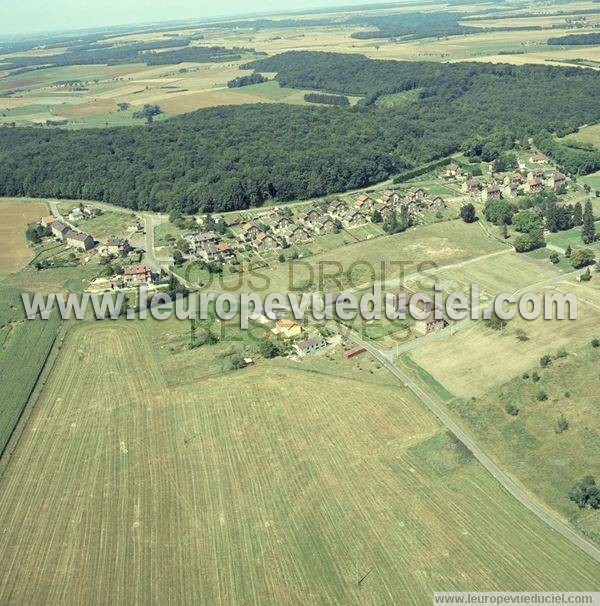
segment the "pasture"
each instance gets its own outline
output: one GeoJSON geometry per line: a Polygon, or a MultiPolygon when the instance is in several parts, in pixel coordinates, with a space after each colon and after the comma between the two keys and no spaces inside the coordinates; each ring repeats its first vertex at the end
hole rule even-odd
{"type": "Polygon", "coordinates": [[[0,275],[9,274],[24,266],[33,257],[33,253],[26,240],[25,233],[27,225],[37,220],[42,216],[48,214],[48,210],[45,204],[40,202],[29,202],[23,199],[9,198],[0,198],[0,243],[0,275]]]}
{"type": "Polygon", "coordinates": [[[259,362],[259,366],[201,382],[170,387],[143,331],[133,323],[80,324],[72,329],[0,483],[0,564],[6,572],[0,582],[0,603],[90,604],[100,595],[112,603],[241,604],[290,603],[430,604],[433,590],[592,590],[600,572],[598,565],[540,522],[504,492],[402,387],[372,382],[369,374],[356,373],[352,380],[274,363],[259,362]]]}

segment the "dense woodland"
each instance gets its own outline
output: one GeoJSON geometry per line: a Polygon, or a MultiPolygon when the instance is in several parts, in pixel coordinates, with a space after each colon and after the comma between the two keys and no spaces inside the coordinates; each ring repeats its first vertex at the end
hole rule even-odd
{"type": "Polygon", "coordinates": [[[587,34],[572,34],[548,39],[547,43],[550,45],[600,45],[600,33],[589,33],[587,34]]]}
{"type": "Polygon", "coordinates": [[[417,100],[398,108],[381,107],[367,102],[358,107],[307,107],[287,105],[255,105],[212,108],[145,126],[72,131],[31,128],[0,128],[0,195],[96,199],[132,208],[191,212],[196,210],[223,211],[263,204],[267,199],[288,200],[312,197],[365,186],[460,151],[492,159],[511,147],[516,139],[524,140],[545,130],[563,135],[583,124],[600,122],[600,74],[592,70],[538,66],[420,63],[370,60],[360,56],[319,53],[290,53],[252,63],[258,70],[279,72],[277,78],[283,85],[376,97],[385,91],[419,90],[417,100]]]}

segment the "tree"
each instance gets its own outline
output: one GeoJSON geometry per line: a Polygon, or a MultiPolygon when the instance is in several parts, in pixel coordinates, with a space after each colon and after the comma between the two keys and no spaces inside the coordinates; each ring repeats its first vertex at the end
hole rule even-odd
{"type": "Polygon", "coordinates": [[[572,249],[570,245],[569,244],[565,250],[565,257],[570,258],[572,253],[572,249]]]}
{"type": "Polygon", "coordinates": [[[505,200],[495,200],[488,200],[484,206],[484,215],[487,220],[497,225],[505,224],[509,226],[512,222],[512,218],[516,211],[515,207],[505,200]]]}
{"type": "Polygon", "coordinates": [[[570,491],[569,496],[570,500],[576,503],[582,509],[600,509],[600,487],[597,486],[594,477],[587,475],[570,491]]]}
{"type": "Polygon", "coordinates": [[[569,426],[568,420],[566,418],[564,414],[561,414],[558,418],[555,425],[555,432],[557,433],[561,433],[567,430],[569,426]]]}
{"type": "Polygon", "coordinates": [[[276,357],[280,354],[280,350],[278,346],[273,342],[267,339],[260,343],[259,348],[259,352],[263,357],[267,359],[271,359],[276,357]]]}
{"type": "Polygon", "coordinates": [[[229,357],[228,364],[230,370],[234,370],[241,369],[246,367],[246,363],[243,357],[239,354],[234,354],[229,357]]]}
{"type": "Polygon", "coordinates": [[[381,214],[378,210],[375,210],[372,215],[371,219],[373,223],[381,223],[383,220],[383,218],[381,214]]]}
{"type": "Polygon", "coordinates": [[[545,242],[542,229],[538,229],[527,233],[521,234],[515,239],[513,244],[516,252],[522,253],[537,249],[545,246],[545,242]]]}
{"type": "Polygon", "coordinates": [[[574,205],[573,210],[573,225],[578,226],[582,225],[583,221],[583,213],[581,204],[579,201],[574,205]]]}
{"type": "Polygon", "coordinates": [[[570,258],[571,260],[571,264],[574,269],[580,269],[589,265],[593,264],[595,260],[594,253],[591,249],[583,249],[577,249],[571,252],[570,258]]]}
{"type": "Polygon", "coordinates": [[[552,359],[550,355],[546,354],[540,359],[540,367],[545,368],[552,364],[552,359]]]}
{"type": "Polygon", "coordinates": [[[173,257],[174,265],[178,267],[182,265],[184,261],[182,253],[178,250],[174,250],[173,257]]]}
{"type": "Polygon", "coordinates": [[[460,216],[465,223],[474,223],[477,219],[475,206],[471,203],[467,203],[461,207],[460,216]]]}
{"type": "Polygon", "coordinates": [[[542,228],[542,219],[539,214],[532,210],[529,209],[521,211],[514,216],[513,221],[513,226],[515,230],[521,233],[528,233],[542,228]]]}
{"type": "Polygon", "coordinates": [[[582,235],[582,239],[585,244],[589,244],[595,241],[596,236],[595,229],[595,225],[593,211],[591,201],[588,200],[585,205],[585,209],[583,214],[582,235]]]}
{"type": "Polygon", "coordinates": [[[519,408],[513,404],[512,403],[508,403],[507,405],[506,403],[505,409],[508,414],[512,416],[517,416],[519,413],[519,408]]]}
{"type": "Polygon", "coordinates": [[[506,320],[500,318],[494,311],[491,316],[488,322],[489,327],[495,330],[501,331],[505,328],[507,324],[506,320]]]}
{"type": "Polygon", "coordinates": [[[556,252],[552,252],[549,256],[549,261],[550,259],[551,263],[555,265],[559,263],[560,262],[560,258],[558,254],[556,252]]]}

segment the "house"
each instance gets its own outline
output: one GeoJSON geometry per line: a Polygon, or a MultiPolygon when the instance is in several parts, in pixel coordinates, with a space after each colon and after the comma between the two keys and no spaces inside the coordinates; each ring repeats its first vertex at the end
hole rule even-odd
{"type": "Polygon", "coordinates": [[[541,180],[544,178],[544,171],[541,169],[534,169],[529,171],[527,177],[527,181],[530,182],[541,180]]]}
{"type": "MultiPolygon", "coordinates": [[[[394,210],[391,204],[381,202],[375,204],[373,208],[373,213],[378,212],[380,216],[384,219],[389,218],[394,210]]],[[[373,221],[373,216],[371,216],[371,221],[373,221]]]]}
{"type": "Polygon", "coordinates": [[[294,321],[290,319],[284,317],[276,321],[275,326],[271,331],[276,335],[281,335],[285,338],[291,338],[296,337],[301,335],[302,331],[301,326],[294,321]]]}
{"type": "Polygon", "coordinates": [[[422,188],[418,187],[416,188],[412,188],[408,190],[406,196],[410,201],[414,201],[424,199],[427,195],[426,191],[422,188]]]}
{"type": "Polygon", "coordinates": [[[524,186],[524,191],[527,193],[539,193],[544,189],[544,185],[542,179],[536,179],[532,180],[528,180],[524,186]]]}
{"type": "Polygon", "coordinates": [[[292,219],[286,216],[283,215],[274,217],[271,223],[271,227],[274,231],[279,232],[283,231],[289,228],[294,225],[292,219]]]}
{"type": "Polygon", "coordinates": [[[396,205],[400,202],[401,196],[397,192],[390,190],[386,190],[381,193],[381,202],[386,205],[390,204],[392,205],[396,205]]]}
{"type": "Polygon", "coordinates": [[[323,214],[323,212],[318,209],[313,207],[304,212],[299,214],[298,218],[300,221],[309,225],[313,225],[320,221],[323,214]]]}
{"type": "Polygon", "coordinates": [[[65,224],[59,221],[55,221],[50,225],[52,234],[54,237],[63,241],[65,240],[65,237],[68,232],[71,231],[71,228],[65,224]]]}
{"type": "Polygon", "coordinates": [[[42,217],[41,216],[40,223],[43,227],[47,227],[49,226],[56,221],[56,219],[53,215],[50,215],[42,217]]]}
{"type": "Polygon", "coordinates": [[[235,258],[235,253],[231,246],[225,242],[217,242],[216,247],[217,252],[224,260],[230,260],[235,258]]]}
{"type": "Polygon", "coordinates": [[[66,245],[75,248],[86,251],[91,249],[95,247],[95,242],[93,238],[88,234],[71,230],[69,230],[65,235],[65,241],[66,245]]]}
{"type": "Polygon", "coordinates": [[[242,223],[241,228],[240,239],[247,241],[252,240],[257,237],[261,230],[255,225],[246,221],[245,223],[242,223]]]}
{"type": "Polygon", "coordinates": [[[554,172],[548,180],[548,186],[556,191],[567,185],[566,184],[566,176],[559,172],[554,172]]]}
{"type": "Polygon", "coordinates": [[[127,239],[121,238],[114,236],[110,236],[105,242],[101,244],[99,251],[101,255],[125,255],[129,253],[132,249],[127,239]]]}
{"type": "Polygon", "coordinates": [[[323,348],[327,346],[326,340],[321,336],[317,336],[311,338],[294,343],[293,348],[296,352],[298,356],[302,357],[313,352],[323,348]]]}
{"type": "Polygon", "coordinates": [[[80,208],[77,207],[70,212],[68,216],[69,221],[79,221],[83,219],[84,219],[84,215],[80,208]]]}
{"type": "Polygon", "coordinates": [[[502,189],[502,193],[503,197],[508,198],[515,198],[518,194],[518,184],[514,182],[510,181],[508,184],[504,185],[502,189]]]}
{"type": "Polygon", "coordinates": [[[320,221],[316,223],[313,227],[315,231],[318,235],[322,235],[327,234],[333,232],[335,228],[335,224],[333,219],[328,215],[324,215],[320,221]]]}
{"type": "Polygon", "coordinates": [[[363,194],[356,199],[355,206],[363,212],[367,212],[371,211],[375,203],[375,202],[368,194],[363,194]]]}
{"type": "Polygon", "coordinates": [[[425,335],[430,334],[444,329],[447,325],[446,320],[442,319],[435,319],[434,315],[430,314],[426,319],[418,320],[415,321],[414,329],[418,334],[425,335]]]}
{"type": "Polygon", "coordinates": [[[276,248],[280,246],[280,244],[276,238],[268,233],[263,232],[259,232],[254,240],[253,245],[256,250],[262,249],[263,250],[270,250],[276,248]]]}
{"type": "Polygon", "coordinates": [[[305,242],[311,239],[311,234],[304,226],[294,225],[286,232],[285,236],[288,244],[292,245],[301,242],[305,242]]]}
{"type": "Polygon", "coordinates": [[[533,154],[530,158],[530,162],[538,164],[545,163],[546,159],[542,154],[536,153],[537,154],[533,154]]]}
{"type": "Polygon", "coordinates": [[[464,193],[471,194],[471,195],[475,194],[480,190],[481,186],[480,182],[476,180],[470,179],[472,180],[468,180],[462,185],[461,190],[464,193]]]}
{"type": "Polygon", "coordinates": [[[440,196],[436,196],[431,200],[430,205],[430,209],[437,211],[445,209],[447,206],[444,200],[440,196]]]}
{"type": "Polygon", "coordinates": [[[214,248],[221,238],[213,232],[207,231],[209,232],[204,232],[188,234],[184,236],[184,239],[189,242],[193,253],[198,256],[202,256],[202,253],[214,248]]]}
{"type": "Polygon", "coordinates": [[[510,175],[506,175],[503,180],[504,185],[509,185],[513,184],[517,185],[517,187],[523,183],[523,177],[520,172],[516,172],[510,175]]]}
{"type": "Polygon", "coordinates": [[[463,173],[461,168],[458,164],[454,163],[452,163],[447,166],[446,175],[446,177],[451,178],[459,178],[463,173]]]}
{"type": "Polygon", "coordinates": [[[366,215],[358,209],[352,209],[343,217],[343,223],[348,227],[354,227],[364,225],[368,220],[366,215]]]}
{"type": "Polygon", "coordinates": [[[496,199],[500,199],[502,196],[502,192],[500,188],[496,185],[489,185],[482,190],[482,200],[484,201],[496,199]]]}
{"type": "Polygon", "coordinates": [[[333,217],[340,217],[346,214],[348,208],[345,202],[341,200],[335,200],[330,203],[329,208],[329,214],[333,217]]]}
{"type": "Polygon", "coordinates": [[[152,273],[148,267],[144,265],[134,265],[123,268],[123,281],[125,286],[132,286],[144,283],[150,283],[152,280],[152,273]]]}
{"type": "Polygon", "coordinates": [[[143,231],[142,226],[139,222],[134,222],[128,225],[127,225],[126,229],[129,234],[134,234],[143,231]]]}

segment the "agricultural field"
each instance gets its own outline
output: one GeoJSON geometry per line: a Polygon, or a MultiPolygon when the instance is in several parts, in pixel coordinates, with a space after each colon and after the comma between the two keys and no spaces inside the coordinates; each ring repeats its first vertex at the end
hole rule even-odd
{"type": "Polygon", "coordinates": [[[0,406],[0,454],[3,453],[9,438],[24,408],[37,381],[58,332],[59,321],[55,314],[47,321],[39,319],[32,321],[25,320],[20,294],[18,290],[0,284],[0,385],[2,385],[2,406],[0,406]]]}
{"type": "MultiPolygon", "coordinates": [[[[0,78],[0,124],[13,123],[18,125],[45,124],[70,128],[93,128],[139,124],[143,122],[132,115],[145,104],[158,104],[162,111],[157,120],[207,107],[253,103],[282,103],[304,104],[304,90],[281,89],[274,81],[233,90],[227,88],[227,81],[246,73],[239,66],[248,61],[247,56],[242,59],[218,63],[183,63],[175,65],[147,65],[141,62],[118,65],[80,65],[44,68],[19,74],[8,74],[0,78]],[[68,87],[65,82],[77,83],[68,87]]],[[[223,27],[174,28],[167,34],[184,35],[202,34],[204,39],[192,42],[191,46],[215,46],[251,48],[268,55],[294,50],[358,53],[377,59],[449,61],[480,61],[522,64],[533,63],[567,65],[582,61],[593,69],[600,65],[599,46],[572,47],[548,45],[547,39],[575,32],[588,33],[600,20],[600,14],[580,12],[596,8],[593,2],[557,4],[533,16],[523,16],[521,9],[513,9],[514,19],[474,19],[481,10],[475,3],[454,8],[442,3],[420,7],[417,2],[397,8],[381,8],[359,11],[370,16],[422,10],[457,11],[470,14],[460,23],[483,31],[466,35],[424,38],[416,40],[397,38],[355,39],[352,34],[367,30],[366,26],[342,22],[354,13],[334,13],[337,24],[273,28],[223,27]],[[567,19],[579,14],[586,17],[587,29],[568,29],[567,19]],[[506,31],[484,31],[483,28],[516,28],[506,31]],[[515,29],[523,26],[542,29],[515,29]]],[[[147,32],[115,37],[113,43],[164,41],[164,32],[147,32]]],[[[410,102],[410,95],[403,94],[382,98],[381,105],[396,105],[410,102]]],[[[28,54],[56,54],[60,49],[41,49],[28,54]]],[[[308,14],[292,16],[300,22],[312,17],[308,14]]],[[[0,60],[10,61],[11,55],[4,55],[0,60]]],[[[322,12],[317,18],[326,18],[322,12]]]]}
{"type": "Polygon", "coordinates": [[[576,133],[569,135],[564,139],[571,140],[583,143],[588,143],[600,148],[600,124],[596,124],[594,125],[586,126],[579,129],[576,133]]]}
{"type": "Polygon", "coordinates": [[[46,205],[40,202],[30,202],[22,199],[6,198],[0,198],[0,240],[3,244],[0,248],[0,275],[5,275],[16,271],[28,263],[34,255],[26,240],[25,233],[27,225],[37,220],[48,212],[46,205]]]}
{"type": "Polygon", "coordinates": [[[313,369],[273,362],[195,383],[170,387],[164,369],[156,362],[144,330],[132,323],[77,324],[70,332],[0,483],[1,567],[7,572],[0,582],[0,602],[61,604],[90,603],[102,594],[112,603],[159,601],[176,604],[197,603],[198,597],[210,604],[306,603],[325,604],[340,603],[389,604],[429,604],[432,590],[592,590],[600,571],[598,566],[509,497],[466,451],[440,428],[436,420],[400,386],[373,380],[368,373],[355,373],[354,380],[321,374],[313,369]]]}

